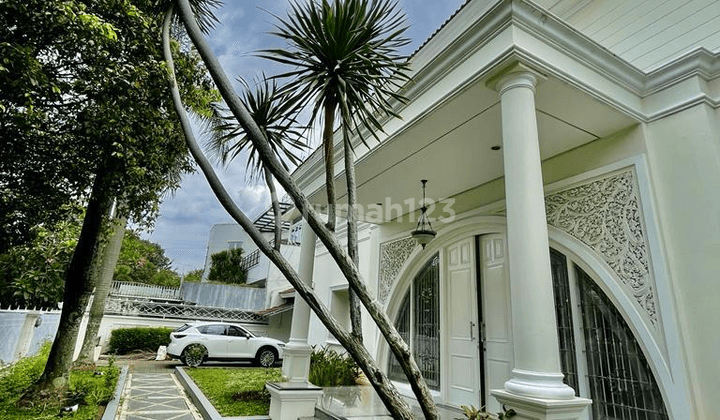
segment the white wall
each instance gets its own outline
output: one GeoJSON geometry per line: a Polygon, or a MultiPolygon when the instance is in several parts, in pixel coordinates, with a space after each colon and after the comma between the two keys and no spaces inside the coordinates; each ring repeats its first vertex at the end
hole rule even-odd
{"type": "MultiPolygon", "coordinates": [[[[266,289],[266,308],[271,308],[284,303],[284,299],[279,296],[279,293],[292,287],[281,272],[277,268],[274,264],[270,263],[267,257],[263,256],[268,262],[266,289]]],[[[281,255],[297,270],[300,256],[300,245],[281,245],[281,255]]]]}
{"type": "Polygon", "coordinates": [[[718,125],[718,111],[701,105],[648,125],[648,155],[658,203],[661,228],[667,253],[667,262],[678,309],[682,344],[687,356],[687,366],[700,418],[706,419],[715,418],[720,405],[716,397],[720,394],[720,364],[717,357],[717,350],[720,346],[720,310],[717,301],[720,296],[720,283],[717,278],[720,271],[720,131],[718,125]]]}
{"type": "MultiPolygon", "coordinates": [[[[347,281],[324,246],[319,245],[316,254],[314,273],[315,290],[319,299],[331,310],[333,291],[341,290],[347,285],[347,281]]],[[[367,224],[359,224],[358,234],[359,238],[359,256],[360,262],[359,267],[361,276],[366,282],[372,294],[376,294],[376,282],[375,272],[371,267],[371,261],[373,260],[372,249],[375,227],[367,224]]],[[[337,343],[317,317],[311,313],[308,341],[310,345],[329,346],[338,348],[337,343]]],[[[365,347],[374,355],[377,329],[367,311],[363,310],[362,317],[364,340],[365,347]]],[[[337,236],[341,244],[346,242],[344,231],[340,227],[337,236]]],[[[339,222],[337,226],[343,226],[344,222],[339,222]]]]}

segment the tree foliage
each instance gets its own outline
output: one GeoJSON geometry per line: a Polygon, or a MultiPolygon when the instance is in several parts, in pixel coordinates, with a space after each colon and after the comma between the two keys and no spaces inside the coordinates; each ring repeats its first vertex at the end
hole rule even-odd
{"type": "Polygon", "coordinates": [[[31,232],[34,239],[31,243],[17,245],[0,256],[0,307],[56,307],[57,303],[62,301],[65,272],[75,247],[79,233],[82,213],[76,208],[62,210],[69,213],[67,220],[60,221],[50,229],[43,226],[35,226],[31,232]]]}
{"type": "MultiPolygon", "coordinates": [[[[109,210],[117,199],[119,216],[126,216],[138,225],[151,225],[164,193],[178,187],[181,173],[193,170],[178,121],[169,102],[168,75],[160,47],[161,18],[156,0],[8,0],[0,3],[0,141],[4,151],[0,158],[0,245],[26,243],[32,236],[32,227],[62,217],[62,205],[75,199],[87,203],[86,214],[74,253],[65,276],[64,304],[57,337],[53,345],[39,388],[57,388],[66,382],[80,320],[94,285],[96,269],[109,226],[109,210]]],[[[177,79],[191,106],[201,106],[217,99],[212,83],[198,70],[199,60],[192,50],[173,46],[179,58],[177,79]]]]}
{"type": "Polygon", "coordinates": [[[233,248],[235,249],[225,250],[211,255],[211,266],[208,278],[209,281],[231,284],[245,284],[247,277],[247,272],[242,266],[244,251],[240,248],[233,248]]]}
{"type": "Polygon", "coordinates": [[[179,286],[181,277],[171,269],[171,260],[165,254],[165,250],[158,244],[141,238],[136,231],[126,230],[115,271],[114,280],[168,286],[179,286]]]}
{"type": "Polygon", "coordinates": [[[197,283],[201,282],[203,271],[203,269],[195,269],[186,273],[183,278],[183,281],[188,282],[193,282],[197,283]]]}
{"type": "MultiPolygon", "coordinates": [[[[157,212],[161,195],[157,192],[179,187],[180,172],[192,170],[176,119],[167,106],[167,72],[158,52],[159,24],[154,2],[149,0],[26,0],[0,1],[0,146],[4,152],[0,155],[0,253],[14,245],[32,240],[34,226],[54,223],[66,217],[66,205],[88,194],[96,174],[103,169],[122,176],[105,177],[103,188],[119,199],[125,212],[137,223],[150,223],[157,212]]],[[[200,108],[217,99],[211,84],[196,70],[199,60],[189,50],[182,52],[177,45],[179,81],[190,106],[200,108]]]]}

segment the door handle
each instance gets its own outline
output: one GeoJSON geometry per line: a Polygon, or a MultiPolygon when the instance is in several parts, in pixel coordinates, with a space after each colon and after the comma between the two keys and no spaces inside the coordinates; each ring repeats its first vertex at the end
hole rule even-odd
{"type": "Polygon", "coordinates": [[[474,341],[474,329],[475,323],[471,321],[470,322],[470,337],[471,341],[474,341]]]}

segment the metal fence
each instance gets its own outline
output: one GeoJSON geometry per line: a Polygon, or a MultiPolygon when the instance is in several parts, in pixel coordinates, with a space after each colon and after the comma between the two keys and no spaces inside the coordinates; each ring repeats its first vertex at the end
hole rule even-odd
{"type": "Polygon", "coordinates": [[[188,304],[168,303],[164,303],[124,299],[109,298],[106,302],[105,313],[118,315],[184,319],[199,320],[212,320],[267,324],[267,316],[255,314],[255,312],[243,310],[192,305],[188,304]]]}
{"type": "Polygon", "coordinates": [[[138,283],[113,281],[112,283],[109,295],[117,297],[142,298],[147,299],[167,300],[172,301],[181,301],[183,297],[182,289],[178,287],[151,285],[138,283]]]}

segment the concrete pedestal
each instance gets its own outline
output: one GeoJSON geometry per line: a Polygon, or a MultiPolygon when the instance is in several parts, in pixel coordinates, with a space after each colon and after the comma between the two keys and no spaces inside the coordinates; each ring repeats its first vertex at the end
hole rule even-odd
{"type": "Polygon", "coordinates": [[[585,418],[584,414],[591,404],[591,400],[583,398],[558,399],[536,398],[520,395],[513,394],[503,390],[492,390],[491,393],[502,405],[515,410],[518,415],[511,419],[524,420],[574,420],[585,418]]]}
{"type": "Polygon", "coordinates": [[[307,382],[308,375],[309,371],[312,348],[309,344],[297,344],[290,341],[285,347],[283,351],[284,354],[282,370],[282,374],[288,382],[297,383],[303,383],[307,382]]]}
{"type": "Polygon", "coordinates": [[[266,384],[266,389],[271,393],[271,400],[269,416],[273,420],[296,420],[300,417],[312,417],[315,413],[315,407],[318,400],[323,394],[322,388],[306,383],[280,382],[282,383],[270,383],[266,384]]]}

